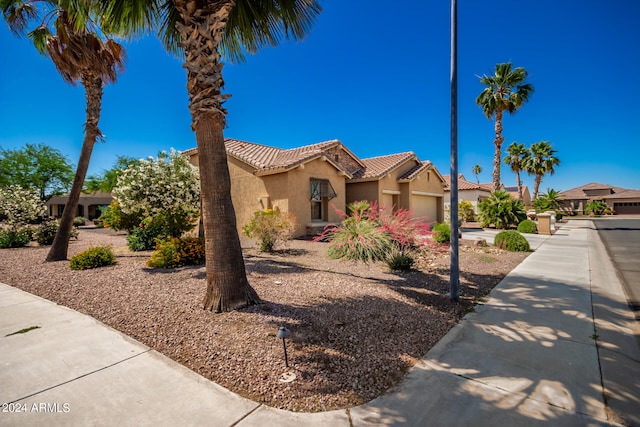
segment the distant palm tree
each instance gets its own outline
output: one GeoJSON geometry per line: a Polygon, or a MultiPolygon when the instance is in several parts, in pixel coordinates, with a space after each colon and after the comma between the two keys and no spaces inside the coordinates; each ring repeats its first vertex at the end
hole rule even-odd
{"type": "Polygon", "coordinates": [[[253,52],[265,46],[275,46],[282,38],[300,39],[308,33],[321,8],[317,0],[227,0],[205,1],[181,0],[107,0],[100,3],[107,8],[104,16],[106,29],[132,35],[151,29],[159,23],[159,32],[168,51],[184,53],[184,67],[187,71],[187,86],[192,123],[196,138],[200,169],[203,227],[205,238],[207,288],[203,308],[217,312],[229,311],[260,302],[258,295],[248,282],[236,224],[236,219],[231,197],[231,186],[223,133],[227,112],[222,103],[231,95],[223,94],[222,55],[233,61],[244,60],[244,52],[253,52]]]}
{"type": "Polygon", "coordinates": [[[505,164],[509,166],[513,172],[515,172],[517,180],[517,186],[518,198],[522,201],[522,184],[520,176],[520,171],[523,170],[523,166],[528,158],[530,157],[530,151],[525,148],[524,144],[517,144],[515,141],[507,147],[507,154],[504,159],[505,164]]]}
{"type": "Polygon", "coordinates": [[[528,99],[535,90],[531,84],[525,83],[528,73],[523,67],[513,68],[512,62],[495,65],[495,74],[490,76],[485,75],[480,78],[480,82],[487,86],[476,99],[476,104],[481,107],[484,114],[490,121],[495,115],[495,137],[494,141],[495,149],[493,164],[493,187],[496,192],[500,187],[501,146],[504,140],[502,133],[502,119],[504,110],[513,115],[528,99]]]}
{"type": "Polygon", "coordinates": [[[79,81],[85,89],[86,103],[86,119],[84,128],[85,132],[80,156],[70,194],[66,203],[58,230],[46,260],[51,261],[63,260],[67,258],[68,245],[79,200],[94,144],[98,138],[103,136],[98,127],[104,84],[116,81],[117,72],[123,68],[124,60],[124,51],[121,45],[111,39],[103,40],[99,35],[98,29],[93,26],[87,16],[88,11],[83,9],[83,3],[70,0],[36,0],[23,2],[14,0],[0,0],[3,15],[12,32],[17,35],[24,35],[30,22],[35,22],[38,26],[27,34],[39,52],[50,57],[65,82],[75,85],[79,81]]]}
{"type": "Polygon", "coordinates": [[[530,147],[531,155],[525,162],[524,167],[530,175],[535,175],[533,199],[537,198],[540,184],[544,175],[547,174],[553,175],[555,171],[555,167],[560,164],[559,158],[555,157],[556,152],[548,141],[541,141],[536,143],[535,143],[530,147]]]}
{"type": "Polygon", "coordinates": [[[476,177],[477,182],[478,184],[480,183],[478,175],[482,172],[482,169],[480,165],[479,164],[475,164],[477,165],[474,165],[472,170],[476,177]]]}
{"type": "Polygon", "coordinates": [[[548,188],[546,193],[541,193],[535,200],[533,206],[536,210],[542,211],[553,210],[558,210],[560,207],[560,203],[564,200],[558,191],[548,188]]]}

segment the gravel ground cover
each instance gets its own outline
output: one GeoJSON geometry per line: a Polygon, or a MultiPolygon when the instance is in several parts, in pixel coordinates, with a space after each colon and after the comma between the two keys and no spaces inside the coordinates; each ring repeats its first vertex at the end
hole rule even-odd
{"type": "Polygon", "coordinates": [[[230,313],[216,314],[202,310],[201,302],[205,291],[205,267],[187,267],[169,270],[152,269],[144,265],[151,252],[133,253],[127,250],[125,235],[108,230],[85,228],[70,244],[69,257],[91,246],[109,244],[117,255],[117,265],[91,270],[71,271],[68,261],[44,263],[49,247],[34,247],[0,250],[0,281],[89,315],[151,347],[209,379],[243,396],[273,407],[296,411],[323,411],[354,406],[373,399],[401,381],[406,372],[528,254],[503,252],[492,247],[480,248],[462,240],[460,255],[461,301],[453,304],[448,298],[449,278],[448,247],[433,248],[420,254],[416,269],[405,273],[392,272],[382,263],[369,265],[331,260],[326,255],[326,243],[296,240],[274,254],[263,254],[245,241],[244,255],[249,280],[262,299],[262,304],[230,313]],[[275,335],[280,324],[292,331],[286,345],[290,368],[285,367],[282,342],[275,335]]]}

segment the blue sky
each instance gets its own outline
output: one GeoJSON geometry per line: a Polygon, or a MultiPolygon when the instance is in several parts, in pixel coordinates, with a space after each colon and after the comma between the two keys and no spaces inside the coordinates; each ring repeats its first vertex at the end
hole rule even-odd
{"type": "MultiPolygon", "coordinates": [[[[413,150],[422,160],[431,160],[443,174],[449,174],[449,97],[450,3],[445,0],[430,2],[411,0],[399,3],[402,7],[378,0],[321,1],[324,10],[309,36],[301,43],[288,42],[247,57],[246,63],[224,67],[225,91],[233,96],[226,104],[229,114],[225,136],[286,148],[338,138],[360,158],[413,150]]],[[[474,181],[473,164],[482,165],[481,182],[491,182],[494,126],[474,103],[482,89],[477,76],[492,73],[496,63],[509,61],[526,68],[536,91],[520,111],[504,119],[505,146],[514,141],[528,145],[541,140],[550,141],[562,162],[555,174],[544,179],[540,188],[562,191],[593,181],[640,190],[640,84],[635,83],[640,67],[640,2],[636,0],[595,0],[481,1],[459,0],[459,171],[474,181]]],[[[172,148],[183,150],[196,146],[187,105],[186,75],[179,60],[167,54],[153,37],[129,42],[127,67],[116,84],[105,87],[100,128],[108,138],[95,146],[89,175],[110,168],[118,154],[142,158],[172,148]]],[[[19,148],[28,143],[44,143],[57,148],[75,164],[81,147],[84,118],[84,91],[64,83],[49,60],[39,55],[26,39],[18,39],[0,24],[0,44],[3,58],[0,70],[0,148],[19,148]]],[[[515,175],[503,165],[502,181],[515,186],[515,175]]],[[[532,188],[534,178],[525,176],[524,182],[532,188]]]]}

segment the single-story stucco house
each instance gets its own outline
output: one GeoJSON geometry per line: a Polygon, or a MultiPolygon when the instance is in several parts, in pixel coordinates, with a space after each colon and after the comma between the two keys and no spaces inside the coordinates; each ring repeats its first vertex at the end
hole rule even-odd
{"type": "MultiPolygon", "coordinates": [[[[458,201],[470,201],[477,215],[478,211],[478,205],[484,200],[490,197],[490,196],[493,191],[493,183],[475,183],[467,180],[463,174],[458,174],[458,201]]],[[[451,200],[450,195],[450,183],[451,175],[444,175],[445,183],[445,210],[449,212],[451,200]]]]}
{"type": "Polygon", "coordinates": [[[527,207],[531,207],[532,205],[531,195],[527,185],[522,185],[520,194],[518,190],[517,184],[516,186],[507,186],[503,188],[507,191],[513,198],[522,200],[526,208],[527,207]]]}
{"type": "Polygon", "coordinates": [[[565,214],[572,215],[583,215],[587,204],[595,200],[600,200],[604,202],[613,209],[616,214],[640,214],[640,190],[620,188],[607,184],[595,183],[594,182],[559,193],[563,200],[561,203],[561,209],[565,214]]]}
{"type": "MultiPolygon", "coordinates": [[[[232,200],[235,208],[238,231],[251,220],[255,211],[270,208],[293,214],[297,223],[294,235],[299,236],[318,233],[326,224],[340,222],[341,218],[336,209],[344,211],[348,203],[358,200],[376,202],[381,206],[393,206],[412,210],[416,216],[424,217],[430,221],[443,221],[444,179],[431,162],[421,162],[414,153],[404,153],[361,160],[337,139],[291,149],[284,149],[233,139],[226,139],[225,144],[231,182],[232,200]]],[[[194,148],[183,152],[192,164],[199,167],[198,150],[194,148]]]]}
{"type": "MultiPolygon", "coordinates": [[[[101,212],[100,210],[101,206],[107,206],[114,200],[110,193],[98,192],[91,193],[89,194],[81,193],[78,204],[77,212],[75,216],[82,216],[90,220],[92,220],[100,216],[101,212]]],[[[46,203],[47,210],[50,217],[61,217],[64,209],[64,207],[68,200],[68,194],[57,196],[51,197],[46,203]]]]}

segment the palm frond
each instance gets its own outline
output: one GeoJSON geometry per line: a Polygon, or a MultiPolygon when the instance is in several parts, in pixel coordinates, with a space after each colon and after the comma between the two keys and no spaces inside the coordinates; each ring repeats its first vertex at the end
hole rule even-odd
{"type": "Polygon", "coordinates": [[[31,20],[35,20],[38,16],[38,10],[32,2],[27,2],[11,0],[0,0],[0,7],[2,10],[3,16],[9,27],[9,28],[15,35],[20,36],[26,32],[28,24],[31,20]]]}
{"type": "Polygon", "coordinates": [[[246,52],[253,53],[264,47],[277,45],[282,39],[300,40],[307,35],[322,9],[317,0],[237,0],[236,4],[231,11],[226,25],[226,29],[221,41],[221,52],[226,59],[232,62],[244,62],[246,52]]]}
{"type": "Polygon", "coordinates": [[[27,37],[31,40],[35,47],[38,52],[44,55],[47,53],[47,45],[48,39],[52,36],[52,32],[50,30],[47,26],[40,26],[35,29],[27,34],[27,37]]]}

